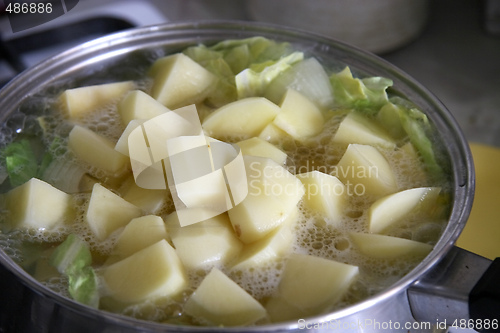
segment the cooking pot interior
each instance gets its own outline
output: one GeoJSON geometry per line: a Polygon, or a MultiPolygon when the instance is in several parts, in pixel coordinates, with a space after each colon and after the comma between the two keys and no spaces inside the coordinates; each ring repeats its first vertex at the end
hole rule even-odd
{"type": "MultiPolygon", "coordinates": [[[[448,224],[434,250],[413,270],[387,290],[376,295],[361,303],[329,315],[327,319],[338,318],[361,311],[400,293],[436,264],[452,247],[464,226],[471,208],[474,188],[474,174],[471,156],[466,141],[453,117],[432,93],[406,74],[387,62],[367,52],[321,36],[279,26],[237,22],[199,22],[195,23],[172,24],[133,29],[89,42],[65,52],[29,69],[13,80],[0,91],[0,120],[1,124],[0,140],[4,140],[15,125],[17,115],[37,115],[42,107],[45,94],[58,94],[63,89],[118,80],[134,80],[140,78],[155,58],[180,51],[188,46],[199,44],[212,44],[220,40],[261,36],[292,43],[307,53],[316,57],[332,70],[340,70],[347,64],[357,76],[383,76],[393,80],[392,93],[406,97],[420,107],[427,115],[436,128],[444,150],[450,161],[453,186],[453,203],[448,224]]],[[[15,264],[4,251],[0,251],[0,263],[27,287],[46,298],[48,303],[56,302],[79,313],[86,313],[88,317],[107,317],[100,320],[136,327],[140,321],[90,309],[58,295],[42,286],[15,264]]],[[[298,323],[287,323],[282,325],[273,325],[274,329],[296,328],[298,323]]],[[[140,323],[146,327],[155,329],[162,326],[154,323],[140,323]]]]}

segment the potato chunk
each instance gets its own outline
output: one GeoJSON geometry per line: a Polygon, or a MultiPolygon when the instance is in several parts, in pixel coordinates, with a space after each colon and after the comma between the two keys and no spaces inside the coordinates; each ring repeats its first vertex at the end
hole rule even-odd
{"type": "Polygon", "coordinates": [[[158,297],[174,297],[181,293],[187,286],[187,278],[183,267],[174,249],[170,246],[166,240],[162,240],[154,244],[137,252],[130,256],[103,269],[102,276],[111,297],[119,301],[127,303],[135,303],[158,297]]]}
{"type": "Polygon", "coordinates": [[[392,170],[389,164],[383,155],[374,147],[368,145],[350,144],[336,167],[336,176],[347,186],[352,186],[351,192],[360,195],[369,195],[380,196],[389,194],[397,191],[397,184],[392,170]]]}
{"type": "Polygon", "coordinates": [[[148,215],[146,216],[138,217],[133,219],[126,225],[116,242],[112,253],[122,258],[127,257],[159,241],[168,237],[165,223],[161,217],[154,215],[148,215]]]}
{"type": "Polygon", "coordinates": [[[265,126],[259,134],[259,138],[272,143],[277,143],[283,140],[284,138],[289,137],[287,133],[278,127],[273,123],[269,123],[269,124],[265,126]]]}
{"type": "Polygon", "coordinates": [[[333,225],[337,225],[339,220],[342,216],[347,202],[347,193],[344,185],[337,177],[314,170],[316,171],[313,171],[297,175],[298,179],[302,182],[306,190],[304,201],[308,207],[315,211],[319,212],[328,218],[327,223],[333,225]]]}
{"type": "Polygon", "coordinates": [[[129,137],[133,130],[142,125],[145,121],[146,120],[131,120],[127,125],[124,131],[123,131],[114,148],[116,151],[126,156],[130,157],[129,148],[129,137]]]}
{"type": "Polygon", "coordinates": [[[441,189],[437,187],[423,187],[421,188],[415,188],[402,191],[386,196],[374,202],[369,209],[369,231],[372,233],[379,233],[392,226],[416,210],[424,210],[430,204],[435,203],[441,189]]]}
{"type": "Polygon", "coordinates": [[[433,249],[432,245],[401,238],[377,234],[351,233],[350,237],[361,253],[374,258],[385,259],[391,259],[406,256],[426,256],[433,249]]]}
{"type": "Polygon", "coordinates": [[[133,89],[134,85],[132,81],[126,81],[122,82],[117,82],[69,89],[63,92],[60,97],[60,101],[64,110],[66,110],[70,118],[77,119],[117,99],[124,95],[128,91],[133,89]]]}
{"type": "Polygon", "coordinates": [[[266,311],[263,306],[243,289],[218,269],[214,267],[209,274],[204,279],[199,286],[185,304],[185,311],[189,314],[196,318],[200,318],[212,325],[233,326],[240,326],[252,324],[265,317],[266,311]]]}
{"type": "Polygon", "coordinates": [[[139,217],[142,213],[141,209],[123,199],[100,184],[96,183],[93,188],[92,193],[86,215],[87,222],[94,233],[100,240],[103,240],[109,236],[113,231],[126,225],[134,218],[139,217]]]}
{"type": "Polygon", "coordinates": [[[280,106],[281,110],[274,120],[274,124],[297,140],[304,140],[321,132],[323,128],[324,118],[319,108],[311,101],[307,97],[292,89],[288,89],[280,106]]]}
{"type": "Polygon", "coordinates": [[[297,254],[293,254],[286,263],[285,269],[278,287],[279,295],[284,300],[293,306],[307,314],[318,314],[326,310],[340,300],[358,275],[359,271],[358,267],[310,255],[297,254]]]}
{"type": "Polygon", "coordinates": [[[240,255],[233,264],[231,269],[234,270],[248,269],[261,267],[269,262],[278,258],[286,254],[290,249],[292,245],[293,239],[292,227],[296,221],[297,213],[292,213],[287,221],[267,235],[264,238],[250,244],[245,245],[240,255]]]}
{"type": "Polygon", "coordinates": [[[228,211],[229,217],[234,229],[240,240],[247,244],[254,242],[264,237],[287,220],[290,215],[294,213],[297,205],[304,194],[304,187],[300,181],[295,176],[272,160],[264,158],[251,156],[244,156],[247,175],[249,191],[247,197],[239,204],[228,211]]]}
{"type": "Polygon", "coordinates": [[[91,165],[97,168],[113,174],[118,174],[126,170],[129,160],[126,156],[120,153],[114,149],[115,145],[108,139],[88,129],[78,125],[75,125],[69,134],[68,146],[78,158],[91,165]]]}
{"type": "Polygon", "coordinates": [[[273,160],[277,163],[281,165],[285,164],[287,158],[287,154],[272,144],[264,140],[257,137],[253,137],[253,138],[238,142],[237,145],[241,148],[242,154],[247,155],[257,156],[269,158],[273,160]]]}
{"type": "Polygon", "coordinates": [[[239,254],[243,245],[236,236],[233,231],[227,214],[222,214],[198,223],[182,227],[180,225],[176,213],[172,213],[167,219],[168,230],[171,235],[172,241],[180,259],[187,269],[204,269],[212,267],[219,264],[226,264],[239,254]]]}
{"type": "Polygon", "coordinates": [[[162,190],[145,189],[137,185],[133,177],[129,177],[126,181],[125,180],[119,190],[120,193],[125,200],[133,204],[141,209],[148,214],[157,214],[164,205],[170,192],[168,189],[162,190]]]}
{"type": "Polygon", "coordinates": [[[36,178],[32,178],[27,182],[9,191],[6,195],[6,206],[10,214],[9,219],[11,227],[22,228],[33,228],[37,229],[44,228],[51,228],[59,224],[64,223],[71,211],[71,196],[47,183],[36,178]]]}
{"type": "Polygon", "coordinates": [[[187,56],[181,53],[180,53],[158,59],[152,66],[149,73],[153,78],[153,85],[151,89],[151,96],[170,109],[175,109],[184,106],[201,102],[210,92],[217,82],[217,77],[187,56]]]}
{"type": "Polygon", "coordinates": [[[375,122],[356,112],[350,112],[342,121],[335,135],[332,140],[336,143],[346,144],[364,144],[384,147],[385,148],[395,148],[396,145],[393,139],[379,126],[375,122]]]}
{"type": "Polygon", "coordinates": [[[128,93],[120,102],[118,105],[118,112],[124,125],[128,125],[131,120],[148,120],[170,111],[169,109],[149,95],[140,90],[133,90],[128,93]]]}
{"type": "Polygon", "coordinates": [[[280,111],[280,109],[277,105],[262,97],[249,97],[228,104],[216,110],[205,118],[202,125],[207,134],[216,138],[224,138],[228,136],[233,136],[237,137],[250,138],[258,135],[266,125],[273,121],[273,120],[280,111]]]}

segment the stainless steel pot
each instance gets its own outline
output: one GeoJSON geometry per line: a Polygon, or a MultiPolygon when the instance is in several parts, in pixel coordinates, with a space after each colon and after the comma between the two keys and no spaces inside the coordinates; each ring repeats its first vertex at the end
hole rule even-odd
{"type": "MultiPolygon", "coordinates": [[[[189,45],[200,43],[210,43],[224,39],[249,37],[257,35],[295,43],[333,68],[341,69],[347,63],[357,74],[384,76],[394,80],[394,89],[414,102],[425,112],[436,127],[452,164],[452,175],[454,187],[452,212],[446,229],[432,252],[414,269],[390,288],[360,303],[336,312],[302,321],[258,327],[224,329],[224,331],[251,332],[312,331],[329,330],[371,332],[386,330],[408,332],[432,332],[431,324],[443,329],[446,321],[448,325],[469,319],[468,302],[469,292],[490,265],[490,261],[458,249],[454,244],[466,222],[472,205],[474,189],[474,168],[467,142],[450,112],[425,88],[399,69],[371,54],[325,37],[283,27],[243,22],[199,22],[139,28],[119,33],[84,44],[45,61],[21,74],[0,91],[0,123],[4,123],[17,112],[29,113],[36,106],[26,101],[49,86],[76,85],[80,82],[91,83],[99,78],[134,79],[154,56],[178,51],[189,45]],[[124,67],[140,69],[136,71],[119,71],[124,67]],[[424,322],[421,327],[417,321],[424,322]]],[[[5,252],[0,251],[0,332],[189,332],[193,331],[220,332],[222,328],[183,327],[146,322],[89,308],[59,295],[45,288],[14,263],[5,252]]]]}

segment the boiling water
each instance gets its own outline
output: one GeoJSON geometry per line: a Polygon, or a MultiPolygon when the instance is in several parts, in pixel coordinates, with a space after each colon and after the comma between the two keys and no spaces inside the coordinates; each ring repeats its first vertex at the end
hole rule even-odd
{"type": "MultiPolygon", "coordinates": [[[[414,268],[423,258],[385,259],[373,259],[359,253],[350,241],[348,234],[352,232],[368,232],[367,211],[373,200],[368,196],[350,195],[348,208],[342,220],[336,222],[334,227],[321,215],[300,204],[293,243],[289,252],[309,254],[359,266],[361,275],[340,303],[333,305],[332,310],[357,302],[388,287],[414,268]]],[[[112,250],[118,234],[113,234],[104,241],[99,241],[87,226],[85,215],[91,193],[73,194],[75,213],[74,220],[56,230],[22,231],[0,234],[0,246],[18,263],[31,273],[33,251],[47,251],[55,247],[70,233],[75,233],[87,241],[92,251],[97,272],[112,250]]],[[[324,131],[312,141],[301,143],[287,139],[274,143],[288,154],[286,166],[291,173],[300,173],[315,170],[331,173],[345,151],[345,146],[333,144],[331,140],[344,114],[333,110],[328,115],[324,131]]],[[[201,282],[207,271],[189,271],[190,288],[177,300],[157,299],[133,306],[118,306],[104,296],[102,303],[105,309],[121,312],[138,318],[163,322],[186,323],[198,323],[182,313],[183,303],[201,282]]],[[[257,299],[263,302],[274,295],[285,265],[286,257],[271,262],[267,265],[246,270],[232,271],[227,267],[220,266],[230,277],[257,299]]],[[[400,150],[382,150],[396,176],[397,183],[400,190],[424,186],[442,186],[444,194],[450,190],[446,178],[440,183],[430,183],[423,171],[423,165],[417,160],[411,160],[400,150]]],[[[104,172],[81,163],[65,150],[67,135],[72,125],[58,112],[44,114],[45,135],[43,141],[47,147],[56,136],[61,138],[60,145],[53,148],[56,157],[72,163],[77,163],[89,174],[98,179],[110,179],[104,172]]],[[[446,213],[425,221],[410,219],[392,230],[390,235],[435,244],[446,224],[446,213]]],[[[84,125],[114,141],[118,139],[123,129],[116,107],[115,102],[82,120],[84,125]]],[[[53,277],[42,282],[48,287],[67,296],[67,283],[63,277],[53,277]]],[[[174,210],[173,201],[168,201],[159,214],[164,218],[174,210]]],[[[150,85],[149,80],[137,80],[137,88],[147,91],[150,85]]],[[[5,143],[11,141],[14,133],[3,130],[2,135],[5,143]]],[[[44,98],[43,102],[57,109],[57,103],[53,100],[44,98]]],[[[119,188],[119,182],[109,187],[113,190],[119,188]]],[[[236,142],[239,138],[227,138],[227,141],[236,142]]]]}

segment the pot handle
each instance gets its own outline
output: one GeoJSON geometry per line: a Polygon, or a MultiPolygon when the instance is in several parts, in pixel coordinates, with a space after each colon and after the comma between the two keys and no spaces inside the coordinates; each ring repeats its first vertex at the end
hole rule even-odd
{"type": "Polygon", "coordinates": [[[417,321],[430,322],[436,325],[475,329],[477,331],[498,331],[500,327],[500,257],[493,261],[455,246],[440,262],[423,277],[412,285],[408,290],[408,296],[412,314],[417,321]]]}

